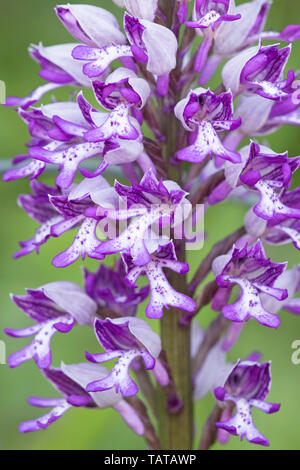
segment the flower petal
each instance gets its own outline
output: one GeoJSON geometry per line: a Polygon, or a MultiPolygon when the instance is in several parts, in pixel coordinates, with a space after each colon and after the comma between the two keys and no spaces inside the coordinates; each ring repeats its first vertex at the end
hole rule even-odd
{"type": "Polygon", "coordinates": [[[57,15],[64,25],[75,39],[88,45],[101,47],[114,44],[123,44],[126,42],[125,38],[120,29],[117,19],[108,11],[102,8],[91,5],[85,5],[70,4],[66,5],[60,5],[55,8],[57,15]]]}
{"type": "Polygon", "coordinates": [[[103,74],[108,68],[113,61],[119,59],[123,57],[132,57],[133,55],[130,46],[122,45],[113,45],[109,46],[105,46],[100,49],[86,46],[77,46],[73,49],[72,53],[72,57],[77,60],[89,62],[83,66],[83,72],[87,77],[92,78],[97,77],[103,74]]]}
{"type": "Polygon", "coordinates": [[[71,246],[61,253],[55,256],[52,263],[55,267],[64,267],[68,266],[77,260],[81,256],[84,258],[86,254],[91,257],[97,257],[97,259],[103,259],[101,256],[95,253],[95,250],[99,245],[101,243],[97,238],[95,234],[98,222],[99,221],[87,218],[82,224],[71,246]]]}
{"type": "Polygon", "coordinates": [[[212,157],[212,154],[229,161],[233,163],[238,163],[241,161],[239,153],[228,150],[224,147],[219,138],[211,123],[203,121],[199,124],[198,129],[196,140],[192,145],[181,150],[177,154],[177,159],[183,160],[194,163],[199,163],[203,161],[208,155],[212,157]]]}

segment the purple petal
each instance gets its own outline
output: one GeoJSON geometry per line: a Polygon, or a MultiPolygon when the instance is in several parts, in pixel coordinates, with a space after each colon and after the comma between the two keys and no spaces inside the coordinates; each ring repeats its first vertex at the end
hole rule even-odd
{"type": "Polygon", "coordinates": [[[150,300],[145,312],[149,318],[161,318],[163,315],[163,307],[169,308],[169,306],[181,309],[185,311],[191,312],[195,310],[196,304],[194,300],[187,296],[174,290],[169,283],[161,268],[160,269],[156,263],[148,263],[146,272],[150,286],[150,300]]]}
{"type": "MultiPolygon", "coordinates": [[[[36,332],[37,327],[32,327],[31,331],[35,336],[34,340],[29,345],[17,352],[12,354],[8,359],[9,366],[13,368],[33,358],[40,369],[42,369],[50,366],[52,358],[50,346],[51,340],[53,336],[57,331],[55,327],[55,323],[63,323],[70,326],[71,329],[75,323],[72,317],[66,315],[44,323],[39,323],[39,331],[36,332]]],[[[20,337],[29,334],[29,329],[27,329],[19,334],[20,337]]],[[[7,330],[8,334],[12,334],[11,330],[7,330]]],[[[17,336],[16,332],[13,336],[17,336]]]]}
{"type": "MultiPolygon", "coordinates": [[[[114,390],[88,394],[85,390],[87,385],[92,381],[97,379],[107,377],[108,371],[105,367],[98,365],[87,363],[75,364],[67,365],[63,363],[61,365],[61,369],[65,375],[64,376],[77,387],[77,389],[72,386],[72,393],[74,393],[78,396],[84,393],[85,398],[87,396],[94,401],[98,408],[105,408],[111,406],[116,407],[121,400],[120,394],[116,394],[114,390]],[[79,393],[79,387],[83,391],[79,393]]],[[[71,390],[69,388],[68,395],[69,395],[71,390]]]]}
{"type": "Polygon", "coordinates": [[[106,140],[108,140],[113,137],[114,138],[118,137],[122,139],[134,140],[139,137],[139,133],[131,123],[129,117],[129,108],[125,105],[121,104],[111,111],[106,120],[102,125],[96,129],[89,131],[85,135],[85,139],[90,142],[100,142],[106,140]]]}
{"type": "Polygon", "coordinates": [[[60,172],[56,179],[56,184],[65,190],[70,187],[72,183],[79,165],[82,161],[95,156],[101,154],[104,146],[96,142],[97,143],[82,143],[72,146],[68,146],[61,150],[51,151],[38,147],[32,147],[29,152],[32,157],[52,164],[58,164],[60,167],[60,172]]]}
{"type": "Polygon", "coordinates": [[[20,250],[14,254],[14,258],[16,259],[23,256],[35,251],[38,253],[39,247],[47,241],[51,235],[51,230],[53,226],[61,221],[62,217],[60,216],[56,216],[43,224],[37,229],[34,237],[24,242],[20,242],[21,250],[20,250]]]}
{"type": "Polygon", "coordinates": [[[98,223],[97,220],[90,219],[86,219],[82,224],[71,246],[61,253],[55,256],[52,262],[55,267],[64,267],[68,266],[77,260],[81,255],[83,259],[86,254],[91,257],[97,256],[99,260],[100,259],[98,255],[95,254],[95,249],[99,246],[100,242],[97,238],[95,234],[98,223]]]}
{"type": "Polygon", "coordinates": [[[44,294],[62,309],[68,313],[81,325],[87,324],[92,326],[97,307],[96,303],[88,296],[80,286],[71,282],[57,281],[59,282],[53,282],[45,285],[40,288],[44,294]]]}
{"type": "Polygon", "coordinates": [[[147,368],[153,368],[155,363],[155,359],[147,353],[143,353],[140,351],[134,349],[123,353],[120,359],[113,368],[110,374],[106,378],[90,383],[86,388],[88,392],[95,392],[109,389],[114,387],[117,392],[121,392],[122,396],[127,397],[135,395],[138,393],[138,388],[135,382],[131,378],[128,371],[131,364],[135,358],[142,356],[151,359],[147,361],[147,368]]]}
{"type": "Polygon", "coordinates": [[[257,289],[247,279],[238,279],[230,278],[229,280],[237,284],[241,287],[242,291],[241,295],[238,301],[233,304],[225,306],[222,310],[224,316],[232,321],[238,321],[236,322],[247,321],[251,317],[255,318],[260,323],[266,326],[274,328],[278,328],[281,319],[276,315],[268,312],[263,308],[257,289]]]}
{"type": "Polygon", "coordinates": [[[236,405],[237,409],[236,414],[226,422],[217,422],[216,425],[219,428],[223,429],[231,434],[236,435],[240,435],[243,440],[244,435],[248,441],[252,443],[267,446],[269,446],[269,442],[265,436],[264,436],[258,431],[253,422],[250,406],[246,400],[241,399],[236,401],[236,405]]]}
{"type": "Polygon", "coordinates": [[[282,203],[273,186],[274,186],[271,182],[265,181],[260,180],[254,187],[259,191],[261,199],[257,205],[253,209],[256,215],[266,220],[276,219],[282,216],[289,218],[293,218],[300,219],[300,209],[296,208],[288,207],[282,203]]]}
{"type": "Polygon", "coordinates": [[[62,417],[65,412],[69,410],[72,406],[64,399],[58,399],[57,404],[52,410],[52,411],[39,418],[35,420],[28,421],[20,424],[19,431],[23,433],[35,431],[43,429],[47,429],[50,424],[55,421],[62,417]]]}
{"type": "Polygon", "coordinates": [[[114,45],[110,46],[102,47],[101,49],[88,47],[89,46],[77,46],[73,49],[72,54],[72,58],[83,61],[89,62],[83,66],[83,70],[84,74],[91,78],[97,77],[103,74],[108,68],[111,63],[115,60],[119,59],[123,57],[132,57],[133,55],[130,46],[114,45]]]}
{"type": "Polygon", "coordinates": [[[125,38],[120,29],[117,19],[108,11],[102,8],[90,5],[72,5],[67,5],[57,6],[55,10],[58,16],[71,35],[80,42],[82,42],[90,46],[96,46],[100,47],[112,44],[121,44],[125,43],[125,38]]]}
{"type": "Polygon", "coordinates": [[[232,162],[233,163],[239,163],[241,160],[239,153],[228,150],[223,146],[214,129],[212,124],[208,122],[203,122],[199,125],[196,140],[194,144],[181,150],[177,154],[177,159],[183,160],[194,163],[199,163],[203,161],[207,156],[212,156],[213,154],[219,157],[232,162]]]}
{"type": "Polygon", "coordinates": [[[3,177],[3,181],[7,182],[13,180],[25,177],[31,177],[28,179],[32,179],[37,178],[42,174],[46,167],[46,164],[43,162],[35,160],[31,160],[28,164],[22,167],[6,171],[3,177]]]}
{"type": "Polygon", "coordinates": [[[6,101],[5,105],[8,106],[20,107],[25,110],[33,104],[37,102],[47,93],[62,86],[61,84],[53,83],[48,83],[44,85],[42,85],[37,88],[27,97],[22,98],[12,97],[8,97],[6,101]]]}

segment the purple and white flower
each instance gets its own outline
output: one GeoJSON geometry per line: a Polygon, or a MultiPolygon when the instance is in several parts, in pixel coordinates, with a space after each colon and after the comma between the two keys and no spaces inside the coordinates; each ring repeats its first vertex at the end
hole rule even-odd
{"type": "Polygon", "coordinates": [[[241,248],[233,247],[231,254],[220,256],[214,260],[214,270],[219,287],[224,288],[225,292],[223,292],[225,303],[222,307],[222,312],[225,317],[234,322],[243,322],[248,321],[251,317],[256,319],[260,323],[269,327],[277,328],[280,323],[280,318],[276,315],[267,311],[262,304],[261,293],[271,296],[280,301],[286,300],[288,294],[288,290],[274,287],[275,280],[285,271],[286,263],[275,263],[266,258],[265,252],[260,241],[258,241],[250,247],[246,245],[241,248]],[[235,303],[226,305],[233,285],[238,285],[241,291],[239,298],[235,303]]]}
{"type": "Polygon", "coordinates": [[[47,429],[49,425],[61,418],[66,412],[74,407],[84,407],[92,409],[102,409],[111,407],[118,411],[124,420],[133,431],[140,435],[144,435],[144,425],[136,412],[132,406],[122,399],[121,395],[113,390],[91,393],[86,392],[85,388],[89,382],[97,377],[105,376],[108,372],[106,368],[98,365],[85,363],[68,365],[62,363],[60,369],[56,368],[49,368],[42,370],[45,376],[63,396],[62,398],[49,398],[29,397],[28,404],[41,408],[52,408],[52,410],[44,415],[36,419],[21,423],[19,430],[23,433],[47,429]]]}
{"type": "MultiPolygon", "coordinates": [[[[134,218],[127,228],[118,236],[102,243],[96,250],[100,255],[116,253],[124,253],[130,255],[134,264],[138,266],[143,266],[149,262],[151,257],[148,249],[146,245],[146,241],[151,241],[152,231],[154,224],[163,223],[165,227],[183,220],[187,216],[184,205],[187,205],[190,210],[190,203],[185,199],[187,194],[174,181],[158,181],[155,176],[151,168],[145,174],[140,183],[130,187],[124,186],[117,182],[115,184],[114,189],[125,205],[124,210],[119,204],[112,205],[110,209],[101,206],[101,199],[98,200],[99,206],[96,211],[96,216],[103,215],[112,220],[126,220],[134,218]]],[[[156,239],[160,238],[156,235],[156,239]]]]}
{"type": "Polygon", "coordinates": [[[260,433],[254,425],[251,410],[252,407],[256,408],[269,414],[279,411],[280,405],[266,402],[265,399],[269,392],[271,384],[270,362],[260,364],[255,362],[247,361],[240,361],[231,372],[226,381],[224,386],[215,389],[215,397],[221,402],[233,402],[236,407],[236,414],[231,418],[225,421],[215,423],[219,429],[223,429],[231,434],[241,436],[242,440],[244,436],[251,443],[267,446],[269,445],[268,439],[260,433]]]}
{"type": "MultiPolygon", "coordinates": [[[[84,74],[91,78],[100,76],[107,70],[111,63],[117,59],[128,58],[134,58],[139,62],[146,62],[148,71],[159,77],[168,75],[176,65],[177,40],[174,34],[167,28],[161,25],[148,20],[135,17],[125,13],[124,18],[124,29],[130,45],[125,44],[125,39],[117,43],[115,42],[111,45],[104,45],[99,48],[78,45],[80,46],[75,47],[72,53],[73,58],[86,63],[83,68],[84,74]]],[[[98,26],[100,29],[103,21],[98,21],[98,26]]],[[[86,40],[82,41],[87,44],[86,40]]]]}
{"type": "Polygon", "coordinates": [[[210,196],[209,201],[212,205],[224,198],[240,185],[259,194],[259,202],[254,206],[253,210],[256,215],[275,224],[284,219],[299,219],[300,214],[296,207],[292,207],[283,203],[283,199],[288,197],[288,190],[292,181],[292,175],[300,167],[300,157],[289,157],[287,152],[280,154],[276,153],[267,147],[261,146],[253,141],[249,146],[242,148],[240,151],[242,162],[233,166],[226,162],[224,167],[225,175],[225,180],[216,187],[210,196]]]}
{"type": "Polygon", "coordinates": [[[286,42],[292,42],[299,39],[300,28],[299,25],[290,25],[281,32],[273,31],[264,31],[263,32],[271,4],[270,0],[253,0],[236,6],[234,0],[231,0],[228,14],[235,15],[241,14],[241,18],[236,22],[223,22],[216,31],[214,38],[214,57],[228,58],[238,53],[260,39],[278,40],[286,42]]]}
{"type": "Polygon", "coordinates": [[[120,28],[117,20],[113,14],[102,8],[91,5],[69,4],[65,5],[60,5],[55,8],[56,14],[66,28],[75,39],[92,47],[101,47],[116,44],[114,43],[125,44],[126,40],[120,28]]]}
{"type": "Polygon", "coordinates": [[[282,75],[286,64],[289,58],[291,50],[290,45],[278,50],[278,45],[263,46],[261,45],[250,48],[242,52],[227,62],[222,71],[222,76],[225,87],[231,90],[234,96],[236,96],[241,93],[246,94],[257,94],[267,99],[276,100],[285,97],[290,90],[295,78],[293,70],[288,71],[287,79],[283,80],[282,75]]]}
{"type": "MultiPolygon", "coordinates": [[[[52,188],[37,182],[32,182],[33,195],[22,195],[19,200],[20,204],[29,215],[36,220],[41,223],[34,236],[25,242],[20,242],[21,248],[14,256],[17,258],[28,254],[34,251],[38,253],[39,247],[43,244],[51,237],[57,237],[69,230],[78,227],[78,232],[71,246],[62,253],[56,256],[53,261],[54,266],[59,267],[67,266],[77,260],[80,256],[84,257],[86,255],[102,259],[95,253],[95,249],[99,246],[100,242],[96,235],[96,231],[99,219],[90,218],[85,216],[85,212],[90,208],[95,206],[90,196],[93,192],[92,185],[87,189],[86,181],[84,179],[80,184],[73,187],[69,194],[65,194],[57,188],[52,188]]],[[[102,191],[106,192],[110,189],[109,185],[100,174],[94,181],[94,185],[97,185],[97,192],[102,191]]]]}
{"type": "Polygon", "coordinates": [[[299,187],[291,191],[284,192],[280,199],[281,206],[284,207],[287,214],[282,214],[278,217],[267,220],[263,219],[255,213],[253,209],[250,209],[246,215],[244,223],[248,234],[255,238],[260,237],[264,243],[272,245],[280,245],[292,242],[296,249],[300,250],[300,220],[298,215],[300,207],[300,194],[299,187]],[[296,216],[291,217],[289,211],[296,216]]]}
{"type": "MultiPolygon", "coordinates": [[[[98,380],[93,381],[87,385],[86,390],[89,392],[97,392],[110,389],[115,388],[116,392],[120,392],[122,396],[127,397],[137,394],[138,390],[138,386],[129,375],[129,369],[135,359],[140,358],[144,361],[145,369],[152,370],[155,374],[155,368],[158,357],[161,351],[161,342],[159,337],[144,320],[132,317],[122,317],[124,318],[111,319],[107,318],[103,320],[96,319],[95,324],[95,332],[98,340],[106,352],[98,354],[94,354],[86,353],[86,358],[93,363],[103,363],[114,359],[118,359],[109,375],[103,378],[99,377],[98,380]]],[[[159,367],[159,374],[156,374],[156,379],[163,385],[168,384],[168,377],[163,368],[159,367]]]]}
{"type": "Polygon", "coordinates": [[[221,131],[230,131],[236,129],[240,124],[240,120],[233,119],[233,113],[232,96],[231,92],[222,93],[216,96],[212,91],[198,88],[189,92],[188,96],[177,104],[174,111],[176,116],[181,122],[185,129],[193,133],[193,143],[189,146],[177,152],[177,158],[183,160],[194,163],[200,163],[208,156],[214,155],[233,163],[237,163],[241,161],[238,153],[224,147],[217,133],[221,131]]]}
{"type": "Polygon", "coordinates": [[[110,140],[114,142],[117,138],[129,140],[136,140],[140,135],[140,130],[135,127],[130,121],[129,112],[131,108],[136,107],[140,109],[145,105],[150,93],[150,89],[148,84],[145,80],[138,77],[133,71],[123,68],[119,68],[108,76],[105,82],[93,81],[93,87],[96,98],[101,105],[110,111],[107,117],[101,125],[101,126],[89,131],[84,134],[84,138],[89,142],[98,142],[110,140]]]}
{"type": "Polygon", "coordinates": [[[196,302],[186,295],[176,291],[169,283],[163,269],[167,268],[180,274],[186,274],[189,269],[188,264],[178,261],[175,253],[174,244],[171,242],[166,245],[159,246],[155,253],[151,254],[150,262],[142,266],[137,266],[132,262],[132,258],[124,253],[123,258],[127,268],[127,274],[125,279],[131,288],[136,288],[136,282],[140,275],[146,275],[149,281],[150,293],[150,300],[145,311],[146,316],[150,318],[161,318],[163,315],[163,308],[175,307],[185,311],[191,312],[195,310],[196,306],[196,302]]]}
{"type": "Polygon", "coordinates": [[[75,87],[90,87],[90,80],[82,73],[82,68],[78,62],[72,58],[71,52],[77,44],[63,44],[47,47],[40,44],[38,46],[32,45],[29,49],[29,53],[34,60],[39,63],[41,67],[40,76],[49,82],[36,88],[29,96],[24,98],[8,97],[6,101],[6,106],[14,106],[26,109],[33,104],[39,101],[47,93],[63,86],[69,85],[75,87]]]}
{"type": "Polygon", "coordinates": [[[241,117],[242,121],[241,127],[236,132],[241,135],[238,140],[242,140],[246,136],[255,137],[273,133],[279,129],[282,125],[291,125],[300,126],[300,111],[298,98],[299,94],[299,85],[286,96],[275,102],[258,95],[248,96],[241,96],[235,108],[235,116],[241,117]],[[296,99],[294,99],[296,94],[296,99]]]}
{"type": "Polygon", "coordinates": [[[138,306],[148,295],[150,289],[146,286],[141,288],[129,286],[126,282],[126,273],[123,261],[119,260],[115,269],[109,268],[102,263],[95,273],[90,272],[86,269],[84,270],[85,284],[85,289],[87,293],[97,304],[104,313],[106,308],[113,312],[117,316],[133,316],[136,314],[138,306]]]}
{"type": "Polygon", "coordinates": [[[24,338],[34,336],[33,340],[29,345],[8,357],[8,362],[10,367],[15,367],[29,360],[34,359],[39,368],[43,369],[50,367],[52,360],[51,347],[50,345],[52,337],[58,332],[67,333],[78,323],[80,325],[92,325],[94,320],[97,306],[95,302],[87,295],[81,287],[73,283],[64,281],[59,281],[44,285],[37,289],[27,289],[27,295],[23,296],[12,296],[12,300],[31,318],[36,322],[34,325],[18,330],[6,328],[5,331],[7,335],[17,338],[24,338]]]}
{"type": "MultiPolygon", "coordinates": [[[[113,120],[113,112],[110,114],[95,110],[84,98],[82,94],[78,94],[78,105],[74,104],[75,112],[70,121],[57,113],[56,108],[48,108],[45,111],[54,122],[58,129],[58,133],[62,134],[67,137],[63,139],[55,135],[53,140],[43,146],[39,144],[30,148],[29,155],[33,158],[42,162],[50,164],[58,164],[60,172],[56,179],[56,184],[64,189],[68,189],[71,185],[80,164],[87,159],[98,156],[103,157],[98,169],[93,174],[87,170],[82,169],[83,176],[93,177],[98,175],[106,169],[109,164],[124,164],[135,160],[139,157],[143,150],[143,146],[140,139],[134,143],[122,143],[125,141],[119,139],[118,132],[113,132],[101,139],[93,139],[87,140],[86,136],[89,132],[93,133],[104,127],[109,125],[113,120]],[[76,118],[76,112],[81,114],[81,118],[76,118]]],[[[134,132],[133,139],[139,138],[139,130],[135,129],[140,126],[134,119],[135,125],[134,128],[128,116],[128,109],[125,105],[120,106],[119,111],[115,110],[118,115],[124,112],[124,117],[126,121],[125,126],[129,126],[134,132]]]]}
{"type": "Polygon", "coordinates": [[[234,21],[240,19],[241,15],[232,15],[228,14],[230,0],[195,0],[194,8],[193,13],[193,21],[187,21],[186,24],[189,27],[198,29],[204,29],[211,28],[213,32],[218,25],[225,21],[234,21]]]}

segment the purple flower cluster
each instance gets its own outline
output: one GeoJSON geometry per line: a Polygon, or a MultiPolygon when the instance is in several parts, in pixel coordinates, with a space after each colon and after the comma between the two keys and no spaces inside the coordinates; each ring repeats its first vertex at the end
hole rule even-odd
{"type": "Polygon", "coordinates": [[[18,204],[40,225],[31,238],[21,242],[15,258],[38,252],[50,237],[59,237],[69,230],[75,230],[73,243],[51,261],[56,268],[63,268],[86,256],[99,261],[98,271],[91,272],[84,268],[84,287],[66,281],[47,284],[11,298],[34,322],[32,326],[16,330],[6,328],[6,334],[18,338],[31,337],[30,344],[8,357],[11,368],[33,359],[44,375],[61,394],[61,398],[29,398],[30,405],[52,409],[43,416],[20,425],[21,432],[45,429],[72,407],[114,408],[137,434],[144,435],[149,448],[161,447],[145,406],[137,395],[140,390],[153,408],[158,388],[167,396],[168,413],[184,412],[186,404],[180,393],[180,377],[172,365],[172,353],[164,344],[164,337],[176,335],[176,329],[191,332],[191,348],[174,352],[191,364],[194,400],[198,400],[212,390],[216,399],[216,410],[203,430],[202,441],[208,449],[214,442],[209,436],[218,434],[220,442],[226,442],[231,433],[256,444],[269,445],[268,440],[255,427],[251,413],[252,406],[266,413],[277,412],[281,406],[264,401],[271,386],[270,362],[259,363],[259,355],[254,354],[233,364],[227,362],[226,355],[236,342],[243,327],[252,318],[265,327],[279,328],[281,307],[299,315],[300,264],[287,268],[287,263],[274,262],[266,256],[265,246],[291,243],[300,251],[300,188],[293,186],[293,174],[300,167],[300,158],[274,151],[252,139],[274,132],[284,124],[300,125],[299,101],[295,100],[296,72],[286,69],[293,42],[300,38],[300,25],[290,25],[281,32],[263,31],[270,5],[269,0],[252,0],[236,7],[234,0],[181,0],[170,2],[162,0],[114,0],[124,11],[122,30],[116,18],[103,8],[89,5],[58,5],[54,11],[75,42],[46,47],[41,44],[29,48],[30,55],[40,66],[40,77],[46,82],[24,98],[9,97],[5,105],[16,107],[19,116],[29,126],[28,154],[15,157],[12,168],[4,176],[5,181],[29,177],[32,193],[19,196],[18,204]],[[235,196],[241,197],[246,210],[242,228],[231,236],[221,240],[208,256],[200,264],[189,287],[185,278],[189,270],[187,246],[191,246],[187,224],[195,225],[199,204],[204,205],[204,211],[213,211],[213,206],[235,196]],[[98,339],[102,352],[84,354],[88,362],[52,367],[51,340],[55,333],[66,333],[81,325],[89,326],[98,339]],[[208,303],[219,315],[204,332],[193,318],[208,303]],[[154,319],[175,315],[179,310],[181,320],[173,331],[162,327],[162,339],[156,332],[154,319]],[[41,104],[46,94],[64,86],[73,87],[69,100],[41,104]],[[58,172],[54,186],[44,184],[42,175],[54,165],[58,172]],[[209,81],[223,60],[219,87],[211,91],[209,81]],[[210,272],[215,278],[210,284],[203,281],[210,272]],[[112,173],[120,175],[113,185],[110,181],[112,173]],[[136,316],[143,311],[150,322],[136,316]],[[275,44],[263,45],[264,40],[275,40],[275,44]],[[110,369],[103,368],[102,363],[110,363],[110,369]]]}

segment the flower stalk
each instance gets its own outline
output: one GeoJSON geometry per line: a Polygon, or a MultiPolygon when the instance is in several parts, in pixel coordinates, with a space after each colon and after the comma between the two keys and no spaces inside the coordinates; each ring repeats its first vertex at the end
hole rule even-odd
{"type": "MultiPolygon", "coordinates": [[[[167,360],[171,370],[174,382],[176,392],[183,405],[181,409],[176,413],[169,413],[168,406],[165,397],[161,396],[160,401],[159,432],[162,448],[174,450],[185,449],[191,449],[193,444],[193,405],[191,375],[191,360],[190,355],[182,356],[181,351],[190,351],[191,331],[190,326],[184,327],[179,323],[185,312],[175,308],[171,308],[166,313],[161,320],[161,330],[162,346],[166,353],[167,360]]],[[[169,110],[163,107],[160,112],[161,118],[161,128],[165,137],[162,150],[168,170],[168,178],[172,180],[181,181],[181,164],[173,165],[172,160],[177,150],[178,133],[179,129],[178,121],[174,115],[171,105],[169,110]]],[[[187,289],[186,276],[179,276],[176,272],[171,272],[168,277],[170,284],[181,291],[187,294],[187,289]]],[[[178,259],[182,262],[186,261],[185,243],[178,241],[175,245],[178,259]]],[[[175,79],[176,75],[176,70],[171,73],[175,79]]],[[[177,82],[175,81],[175,91],[177,87],[177,82]]],[[[167,11],[171,11],[170,4],[167,11]]],[[[176,103],[176,96],[173,102],[176,103]]],[[[171,2],[162,2],[166,4],[171,2]]]]}

